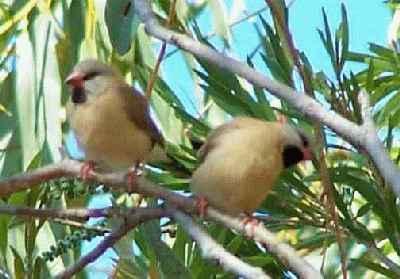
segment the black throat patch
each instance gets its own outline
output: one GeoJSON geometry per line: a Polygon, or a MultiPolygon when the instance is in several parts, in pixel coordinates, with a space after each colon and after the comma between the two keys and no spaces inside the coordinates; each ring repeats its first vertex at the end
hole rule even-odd
{"type": "Polygon", "coordinates": [[[86,93],[85,93],[83,88],[79,87],[77,87],[73,89],[72,96],[72,102],[76,104],[80,104],[85,102],[87,98],[86,93]]]}
{"type": "Polygon", "coordinates": [[[302,151],[297,147],[293,145],[289,145],[284,147],[283,154],[282,153],[284,167],[287,168],[297,164],[298,162],[302,161],[304,156],[302,151]]]}

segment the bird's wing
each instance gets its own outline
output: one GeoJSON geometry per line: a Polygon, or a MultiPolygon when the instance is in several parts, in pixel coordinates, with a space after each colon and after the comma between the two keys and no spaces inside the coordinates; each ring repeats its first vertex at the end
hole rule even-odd
{"type": "Polygon", "coordinates": [[[147,132],[150,136],[153,144],[159,144],[164,147],[164,141],[162,136],[158,128],[152,119],[150,113],[148,103],[145,97],[139,92],[133,88],[128,86],[123,86],[125,87],[118,91],[123,93],[124,98],[126,98],[125,106],[124,108],[127,113],[130,120],[135,123],[137,127],[147,132]]]}
{"type": "Polygon", "coordinates": [[[247,127],[252,124],[259,122],[259,120],[249,118],[245,117],[239,117],[227,123],[223,124],[211,132],[206,141],[201,147],[198,152],[198,155],[200,162],[203,162],[209,153],[221,143],[220,139],[230,133],[238,129],[241,129],[247,127]]]}

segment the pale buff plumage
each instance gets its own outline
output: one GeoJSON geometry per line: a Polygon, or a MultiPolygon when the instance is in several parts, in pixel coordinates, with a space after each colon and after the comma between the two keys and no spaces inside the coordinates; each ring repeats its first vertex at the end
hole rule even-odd
{"type": "Polygon", "coordinates": [[[94,60],[86,60],[77,65],[72,72],[76,73],[89,74],[95,71],[96,75],[92,78],[84,81],[84,90],[87,100],[81,103],[75,103],[70,100],[67,106],[67,113],[70,125],[76,136],[79,144],[84,151],[87,160],[92,160],[102,167],[109,169],[121,169],[130,167],[137,163],[154,159],[153,147],[157,144],[162,144],[162,138],[151,119],[145,98],[126,83],[116,71],[104,64],[94,60]]]}
{"type": "Polygon", "coordinates": [[[251,213],[260,206],[275,183],[284,166],[282,156],[284,146],[289,145],[302,146],[302,141],[297,131],[286,124],[278,122],[267,122],[251,118],[241,117],[221,126],[212,132],[200,151],[200,157],[204,160],[194,173],[191,182],[191,189],[198,196],[204,197],[210,204],[231,214],[246,213],[251,213]]]}

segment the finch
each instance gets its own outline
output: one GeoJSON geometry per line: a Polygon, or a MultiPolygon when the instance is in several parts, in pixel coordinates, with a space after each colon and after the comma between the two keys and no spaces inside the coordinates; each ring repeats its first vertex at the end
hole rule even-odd
{"type": "Polygon", "coordinates": [[[230,214],[235,215],[242,213],[251,214],[259,207],[273,187],[282,170],[292,166],[303,160],[310,160],[312,155],[308,139],[303,132],[281,121],[269,122],[247,117],[240,117],[220,126],[211,133],[199,151],[201,164],[193,174],[191,182],[191,189],[197,197],[209,204],[230,214]]]}
{"type": "Polygon", "coordinates": [[[72,91],[67,107],[67,114],[70,125],[76,136],[79,145],[85,153],[86,160],[105,170],[119,170],[135,166],[142,162],[161,159],[163,157],[162,153],[163,139],[157,127],[151,118],[147,99],[139,92],[125,82],[121,74],[110,66],[94,59],[88,59],[77,64],[65,81],[72,91]]]}

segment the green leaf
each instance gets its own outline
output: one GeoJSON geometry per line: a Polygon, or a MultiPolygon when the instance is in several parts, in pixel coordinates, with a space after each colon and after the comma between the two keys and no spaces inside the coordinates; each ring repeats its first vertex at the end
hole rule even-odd
{"type": "Polygon", "coordinates": [[[105,21],[107,25],[108,31],[109,36],[112,44],[116,51],[121,55],[126,54],[130,49],[132,40],[135,38],[136,34],[140,21],[137,16],[134,12],[134,1],[128,0],[115,0],[111,1],[107,1],[105,9],[105,21]]]}
{"type": "Polygon", "coordinates": [[[376,272],[385,276],[388,278],[398,278],[398,274],[397,273],[386,268],[379,264],[363,258],[354,258],[350,260],[352,264],[360,265],[365,267],[376,272]]]}
{"type": "MultiPolygon", "coordinates": [[[[35,245],[37,250],[37,254],[41,254],[49,250],[51,246],[57,246],[56,232],[52,228],[48,222],[45,222],[40,228],[39,232],[37,234],[35,245]]],[[[53,277],[63,271],[66,267],[63,262],[63,258],[57,257],[51,262],[47,262],[47,267],[49,270],[50,276],[53,277]]],[[[57,236],[60,237],[60,235],[57,236]]]]}
{"type": "Polygon", "coordinates": [[[228,18],[226,15],[226,9],[224,1],[220,0],[209,0],[208,2],[212,16],[213,22],[213,26],[215,33],[223,39],[225,44],[228,44],[230,35],[229,28],[228,18]]]}
{"type": "Polygon", "coordinates": [[[341,6],[342,21],[340,27],[341,38],[341,42],[342,48],[341,46],[340,65],[340,70],[342,70],[345,62],[347,58],[347,53],[349,49],[349,32],[348,25],[347,12],[344,3],[342,3],[341,6]]]}
{"type": "Polygon", "coordinates": [[[176,254],[172,250],[172,249],[161,240],[161,234],[160,225],[159,221],[151,221],[142,225],[140,231],[142,235],[146,242],[146,246],[151,250],[158,264],[159,269],[166,278],[191,278],[189,271],[185,267],[182,260],[178,258],[176,254]]]}
{"type": "Polygon", "coordinates": [[[10,248],[14,257],[14,275],[16,279],[24,279],[25,277],[25,271],[24,264],[22,258],[15,248],[11,246],[10,247],[10,248]]]}
{"type": "Polygon", "coordinates": [[[190,262],[191,256],[191,254],[186,250],[193,245],[193,241],[191,239],[186,233],[184,229],[180,226],[177,226],[176,235],[175,241],[173,247],[173,251],[182,262],[186,263],[190,262]]]}
{"type": "Polygon", "coordinates": [[[306,249],[311,250],[315,250],[321,248],[323,248],[325,245],[328,246],[333,243],[337,242],[335,235],[331,233],[320,232],[309,237],[301,239],[297,245],[295,245],[295,249],[297,250],[306,249]]]}
{"type": "Polygon", "coordinates": [[[33,270],[33,279],[40,279],[41,277],[44,264],[44,263],[41,257],[36,257],[33,270]]]}
{"type": "Polygon", "coordinates": [[[274,263],[274,259],[272,257],[268,256],[250,256],[252,257],[247,257],[243,259],[250,264],[250,265],[255,266],[261,267],[274,263]]]}
{"type": "Polygon", "coordinates": [[[357,218],[364,216],[366,214],[371,210],[372,206],[371,204],[367,203],[365,204],[359,208],[357,212],[356,217],[357,218]]]}
{"type": "MultiPolygon", "coordinates": [[[[294,85],[291,77],[293,69],[293,62],[289,60],[290,54],[286,53],[290,50],[287,50],[282,47],[282,43],[279,35],[273,31],[272,27],[265,21],[263,17],[259,17],[262,23],[266,33],[265,44],[264,43],[266,53],[263,58],[264,61],[269,60],[269,59],[275,62],[275,64],[279,65],[279,70],[284,76],[282,77],[286,82],[287,85],[293,87],[294,85]]],[[[270,69],[272,74],[274,75],[274,72],[270,69]]]]}
{"type": "Polygon", "coordinates": [[[394,61],[395,57],[394,51],[386,47],[384,47],[374,43],[370,43],[369,46],[369,50],[377,55],[382,59],[384,59],[390,62],[393,61],[394,61]]]}
{"type": "Polygon", "coordinates": [[[325,49],[327,52],[330,58],[331,62],[333,68],[336,69],[336,55],[333,44],[332,39],[332,37],[327,17],[326,13],[324,9],[322,9],[323,19],[324,23],[324,27],[325,33],[324,33],[320,30],[318,30],[318,31],[320,38],[324,45],[325,49]]]}
{"type": "Polygon", "coordinates": [[[118,279],[146,279],[150,273],[148,270],[145,270],[133,260],[128,258],[120,258],[115,264],[115,269],[113,272],[113,278],[118,279]]]}

